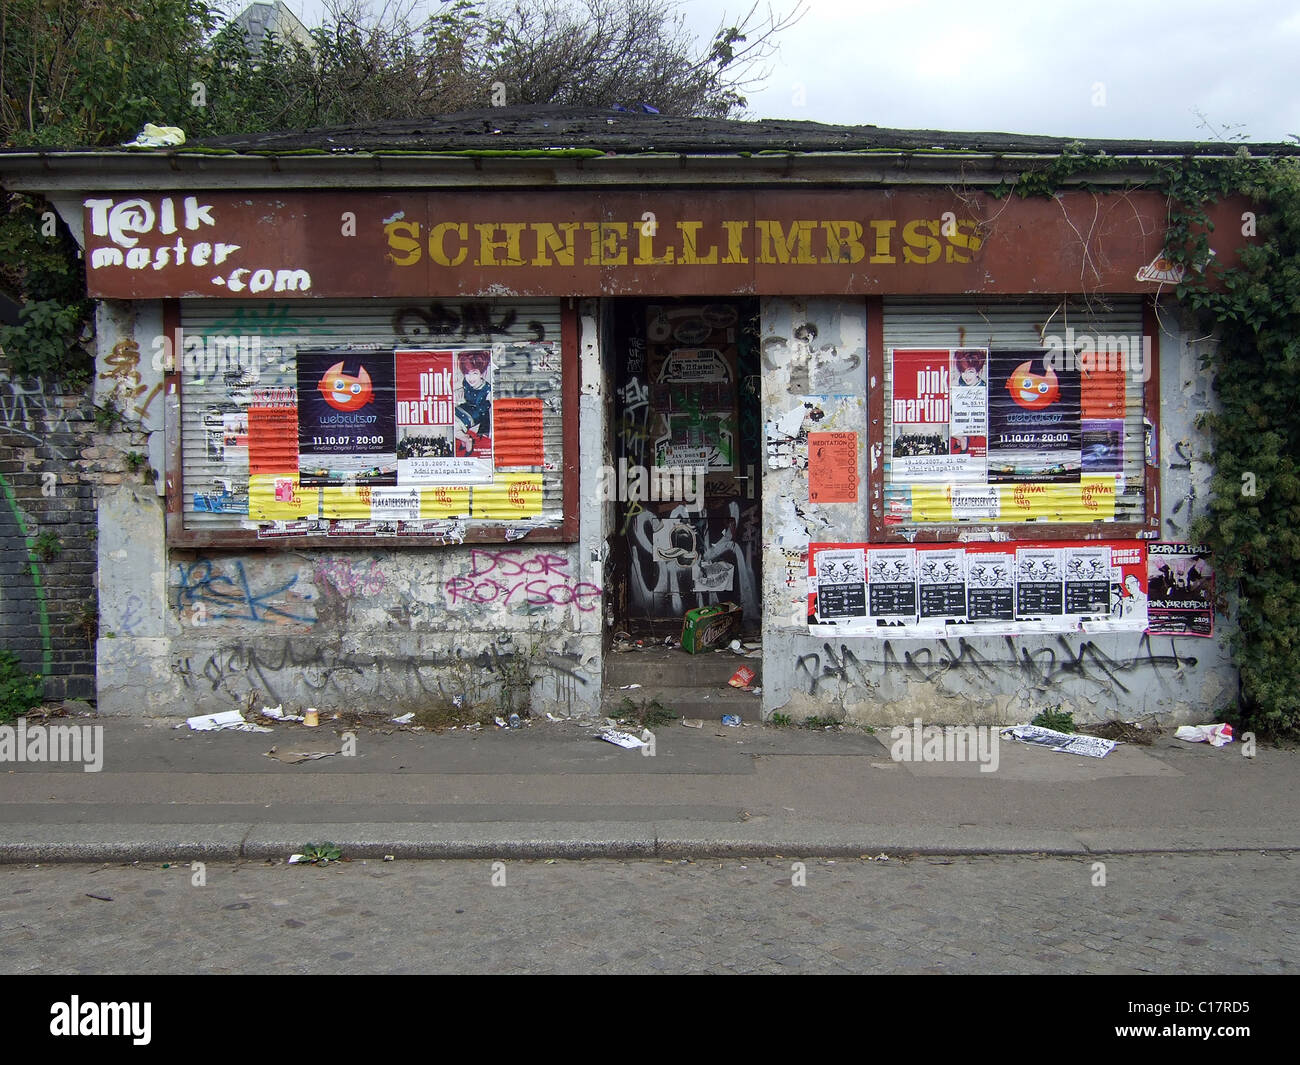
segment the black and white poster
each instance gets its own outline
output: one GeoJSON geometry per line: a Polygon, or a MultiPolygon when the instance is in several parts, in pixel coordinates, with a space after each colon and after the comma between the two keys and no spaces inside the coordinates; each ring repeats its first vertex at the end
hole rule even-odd
{"type": "Polygon", "coordinates": [[[871,550],[869,557],[868,588],[868,608],[871,617],[891,621],[916,621],[917,610],[916,548],[871,550]]]}
{"type": "Polygon", "coordinates": [[[1057,548],[1016,548],[1016,618],[1025,620],[1064,614],[1063,551],[1057,548]]]}
{"type": "Polygon", "coordinates": [[[817,617],[822,620],[866,619],[865,554],[863,548],[849,549],[824,550],[816,553],[817,617]]]}

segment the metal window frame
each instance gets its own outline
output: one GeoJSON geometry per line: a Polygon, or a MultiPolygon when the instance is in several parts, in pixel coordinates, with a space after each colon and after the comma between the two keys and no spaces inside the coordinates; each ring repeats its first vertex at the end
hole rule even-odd
{"type": "MultiPolygon", "coordinates": [[[[383,536],[312,535],[260,538],[253,529],[209,530],[186,528],[184,522],[184,493],[180,415],[181,377],[179,366],[164,375],[166,460],[166,542],[168,547],[291,550],[306,548],[404,548],[486,543],[576,543],[580,537],[578,500],[580,488],[579,413],[580,380],[578,299],[565,297],[561,301],[561,412],[563,459],[562,475],[563,519],[558,527],[530,529],[525,535],[507,539],[504,525],[478,522],[467,527],[463,540],[428,536],[383,536]]],[[[182,336],[181,302],[175,299],[163,300],[163,323],[166,336],[182,336]]]]}
{"type": "MultiPolygon", "coordinates": [[[[1161,526],[1159,466],[1144,456],[1144,490],[1145,518],[1139,522],[1050,523],[1032,522],[963,525],[960,529],[1005,533],[1009,541],[1048,540],[1109,540],[1158,538],[1161,526]]],[[[868,391],[869,444],[873,454],[883,455],[885,400],[884,296],[866,297],[867,333],[867,381],[879,383],[868,391]]],[[[955,543],[952,526],[908,528],[907,535],[884,524],[885,463],[880,460],[869,465],[869,543],[876,544],[955,543]]],[[[1160,334],[1153,296],[1143,294],[1142,309],[1143,329],[1152,339],[1151,374],[1143,386],[1143,415],[1154,426],[1155,440],[1160,441],[1160,334]]]]}

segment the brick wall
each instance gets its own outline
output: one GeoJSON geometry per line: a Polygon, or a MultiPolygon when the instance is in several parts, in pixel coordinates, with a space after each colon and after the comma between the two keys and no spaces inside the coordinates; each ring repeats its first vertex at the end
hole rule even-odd
{"type": "Polygon", "coordinates": [[[0,648],[14,652],[29,672],[45,672],[45,699],[95,698],[94,630],[95,604],[97,544],[95,480],[102,475],[90,387],[70,395],[63,387],[36,379],[14,380],[5,357],[0,353],[0,526],[0,648]],[[47,559],[40,552],[42,534],[57,536],[59,550],[47,559]]]}

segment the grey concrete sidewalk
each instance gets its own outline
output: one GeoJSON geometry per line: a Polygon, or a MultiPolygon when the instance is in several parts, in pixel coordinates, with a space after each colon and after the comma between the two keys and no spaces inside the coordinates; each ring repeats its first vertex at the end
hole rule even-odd
{"type": "Polygon", "coordinates": [[[1249,760],[1237,743],[1218,750],[1162,737],[1151,747],[1122,745],[1102,760],[1002,741],[996,772],[981,772],[977,763],[894,762],[888,733],[824,732],[756,726],[687,728],[676,723],[657,728],[653,758],[598,740],[594,723],[538,721],[518,730],[432,733],[355,729],[355,753],[289,765],[266,756],[274,745],[280,752],[341,749],[340,726],[278,725],[272,733],[192,732],[171,720],[67,718],[49,724],[103,726],[103,771],[86,773],[81,763],[0,762],[0,860],[25,862],[217,859],[283,857],[310,841],[329,839],[355,857],[391,855],[411,858],[755,855],[853,856],[880,853],[1098,853],[1300,849],[1300,751],[1263,747],[1249,760]]]}

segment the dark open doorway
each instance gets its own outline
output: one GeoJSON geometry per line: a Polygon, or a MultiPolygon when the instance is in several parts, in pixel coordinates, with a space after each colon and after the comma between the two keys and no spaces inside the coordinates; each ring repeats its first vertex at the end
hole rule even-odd
{"type": "Polygon", "coordinates": [[[608,472],[617,514],[611,546],[615,625],[635,635],[678,636],[685,610],[731,601],[743,608],[743,630],[756,634],[761,625],[761,429],[758,300],[721,298],[696,300],[626,299],[615,303],[613,327],[615,349],[614,468],[608,472]]]}

